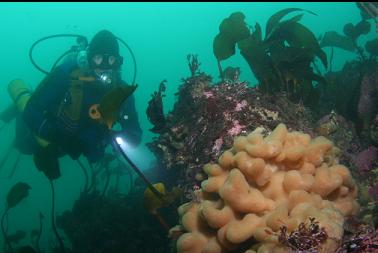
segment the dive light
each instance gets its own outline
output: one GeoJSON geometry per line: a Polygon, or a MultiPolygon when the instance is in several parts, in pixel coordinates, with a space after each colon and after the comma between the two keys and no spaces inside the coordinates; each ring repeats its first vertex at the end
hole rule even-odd
{"type": "Polygon", "coordinates": [[[133,169],[138,175],[144,181],[147,186],[159,199],[163,200],[163,195],[158,191],[157,190],[140,170],[130,159],[127,155],[125,151],[126,142],[123,138],[118,132],[118,135],[115,131],[111,130],[110,134],[113,141],[114,145],[119,152],[130,165],[133,169]]]}

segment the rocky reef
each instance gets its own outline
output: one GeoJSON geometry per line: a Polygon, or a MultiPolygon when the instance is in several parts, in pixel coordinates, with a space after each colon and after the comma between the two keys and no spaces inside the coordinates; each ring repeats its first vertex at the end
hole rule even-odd
{"type": "MultiPolygon", "coordinates": [[[[159,129],[159,134],[148,146],[156,156],[160,166],[169,170],[175,175],[180,185],[190,191],[195,185],[199,185],[206,176],[202,170],[204,164],[216,160],[220,153],[232,145],[234,136],[247,133],[257,127],[261,127],[270,132],[279,122],[284,122],[289,129],[297,129],[313,135],[316,133],[311,129],[314,121],[310,111],[301,104],[291,102],[283,92],[277,95],[269,95],[262,92],[257,87],[250,87],[248,83],[239,81],[238,76],[216,83],[212,83],[212,77],[197,71],[197,75],[184,79],[177,93],[177,100],[172,111],[152,129],[159,129]],[[165,122],[163,127],[160,123],[165,122]]],[[[149,112],[158,111],[155,116],[151,114],[150,118],[156,119],[157,115],[162,115],[161,111],[148,108],[149,112]]],[[[158,108],[163,108],[162,104],[150,103],[158,108]]],[[[150,101],[156,101],[155,97],[150,101]]],[[[155,119],[152,123],[157,122],[155,119]]],[[[163,89],[159,88],[159,92],[163,89]]]]}

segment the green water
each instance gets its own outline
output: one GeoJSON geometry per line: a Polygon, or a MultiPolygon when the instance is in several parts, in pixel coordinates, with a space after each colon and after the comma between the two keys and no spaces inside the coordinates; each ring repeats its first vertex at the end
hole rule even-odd
{"type": "MultiPolygon", "coordinates": [[[[15,78],[21,78],[30,86],[35,88],[44,76],[31,63],[28,57],[29,49],[33,42],[44,36],[62,33],[72,33],[85,35],[90,40],[100,29],[107,29],[126,41],[134,52],[137,62],[137,83],[140,87],[135,91],[136,104],[143,133],[143,142],[137,149],[129,151],[130,156],[142,170],[148,167],[154,158],[144,143],[151,141],[154,134],[147,130],[152,127],[145,113],[151,94],[157,90],[159,84],[163,79],[167,79],[167,95],[164,99],[164,111],[168,113],[175,101],[175,94],[181,79],[190,75],[186,57],[190,53],[197,54],[201,63],[200,69],[206,73],[212,75],[215,81],[219,80],[216,60],[213,54],[212,42],[218,31],[221,21],[235,11],[242,11],[246,16],[246,23],[253,25],[258,21],[263,28],[270,15],[281,9],[291,7],[303,8],[315,12],[317,16],[305,14],[301,22],[313,31],[316,36],[327,31],[334,30],[342,33],[343,25],[349,22],[355,23],[360,20],[359,11],[353,2],[345,3],[265,3],[258,3],[0,3],[0,23],[2,29],[0,43],[0,109],[4,108],[11,102],[6,89],[8,82],[15,78]]],[[[19,229],[30,231],[38,227],[38,212],[43,212],[48,217],[50,210],[50,190],[48,182],[43,175],[36,170],[30,156],[23,156],[13,178],[7,178],[16,153],[12,153],[10,160],[0,172],[0,213],[5,209],[5,196],[12,185],[21,180],[31,185],[30,196],[9,214],[9,234],[19,229]]],[[[62,159],[62,176],[56,183],[56,209],[57,215],[70,208],[78,197],[84,178],[77,164],[66,157],[62,159]]],[[[37,46],[34,54],[38,63],[45,68],[50,68],[58,56],[74,44],[74,39],[51,39],[37,46]]],[[[221,64],[241,67],[242,73],[240,79],[248,81],[253,86],[257,81],[244,59],[238,53],[221,64]]],[[[14,136],[14,122],[0,132],[0,157],[3,157],[14,136]]],[[[339,70],[345,62],[355,58],[354,54],[335,48],[333,70],[339,70]]],[[[123,78],[130,82],[133,74],[132,61],[127,50],[121,46],[121,53],[125,58],[125,64],[123,68],[123,78]]],[[[45,246],[53,235],[45,232],[41,242],[45,246]]],[[[368,40],[377,35],[373,28],[371,33],[363,38],[368,40]]],[[[49,232],[48,218],[45,228],[49,232]]],[[[326,52],[331,53],[327,47],[326,52]]]]}

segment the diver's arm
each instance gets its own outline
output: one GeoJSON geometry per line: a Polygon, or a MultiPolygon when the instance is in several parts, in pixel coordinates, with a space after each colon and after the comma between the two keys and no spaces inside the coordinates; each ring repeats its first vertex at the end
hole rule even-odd
{"type": "Polygon", "coordinates": [[[66,66],[58,66],[52,73],[45,77],[45,78],[37,88],[31,97],[27,104],[23,113],[23,118],[25,122],[31,130],[35,135],[48,141],[54,141],[56,137],[56,132],[57,128],[54,121],[49,114],[49,106],[57,105],[64,95],[68,87],[69,81],[66,66]]]}
{"type": "Polygon", "coordinates": [[[132,94],[131,96],[127,98],[122,107],[121,113],[120,115],[119,122],[122,128],[122,131],[125,136],[127,142],[132,146],[137,146],[140,144],[142,137],[142,130],[139,123],[138,112],[136,111],[134,94],[133,96],[132,94]]]}

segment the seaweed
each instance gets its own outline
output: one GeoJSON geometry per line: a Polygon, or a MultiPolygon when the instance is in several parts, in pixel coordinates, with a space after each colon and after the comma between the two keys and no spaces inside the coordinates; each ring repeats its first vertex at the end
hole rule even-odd
{"type": "Polygon", "coordinates": [[[6,232],[4,228],[4,219],[10,209],[15,207],[16,206],[25,198],[29,195],[29,191],[31,188],[27,183],[21,182],[17,182],[11,189],[8,193],[7,196],[7,205],[1,219],[1,227],[3,234],[5,243],[7,244],[11,253],[13,253],[13,249],[11,243],[11,237],[7,236],[6,232]]]}
{"type": "Polygon", "coordinates": [[[310,11],[297,8],[288,8],[280,11],[271,16],[266,25],[265,37],[263,39],[261,25],[257,22],[252,30],[244,21],[245,15],[240,12],[233,13],[221,23],[219,28],[220,32],[214,39],[213,46],[213,51],[215,56],[219,62],[228,58],[235,54],[235,48],[237,44],[241,54],[247,62],[252,71],[259,82],[258,86],[264,93],[272,94],[280,91],[284,91],[289,94],[289,98],[295,102],[303,101],[305,105],[315,107],[318,99],[318,91],[315,84],[326,81],[323,77],[314,72],[315,58],[318,58],[325,67],[327,67],[327,57],[325,53],[321,48],[314,34],[306,27],[299,22],[303,15],[302,13],[287,20],[281,21],[288,14],[295,11],[303,11],[315,15],[317,15],[310,11]]]}
{"type": "Polygon", "coordinates": [[[324,228],[319,226],[319,223],[315,221],[315,218],[309,217],[310,223],[311,224],[307,225],[303,222],[299,225],[297,229],[291,232],[289,236],[287,233],[287,226],[280,226],[280,233],[278,237],[279,242],[292,250],[310,252],[319,252],[319,249],[321,249],[321,244],[326,241],[328,237],[327,233],[324,228]]]}
{"type": "Polygon", "coordinates": [[[335,47],[340,48],[344,50],[357,53],[359,57],[359,61],[363,62],[374,61],[378,53],[378,40],[374,39],[366,42],[364,51],[363,47],[358,44],[358,40],[361,36],[369,33],[371,29],[371,25],[366,19],[362,19],[356,24],[348,23],[344,25],[343,30],[344,35],[340,34],[335,31],[329,31],[319,38],[321,47],[335,47]],[[369,54],[369,58],[365,57],[367,52],[369,54]]]}
{"type": "Polygon", "coordinates": [[[166,121],[163,110],[163,103],[162,98],[166,95],[162,93],[165,92],[166,88],[166,84],[167,80],[164,80],[160,83],[158,91],[154,92],[151,96],[151,98],[149,102],[148,101],[148,106],[146,110],[146,112],[148,119],[154,126],[153,128],[149,130],[155,133],[159,133],[164,130],[166,122],[166,121]]]}
{"type": "Polygon", "coordinates": [[[107,124],[110,129],[115,121],[116,121],[119,114],[120,107],[127,97],[131,96],[137,87],[137,85],[121,85],[123,86],[118,86],[110,91],[104,96],[100,102],[99,108],[98,108],[101,114],[102,120],[107,124]]]}

